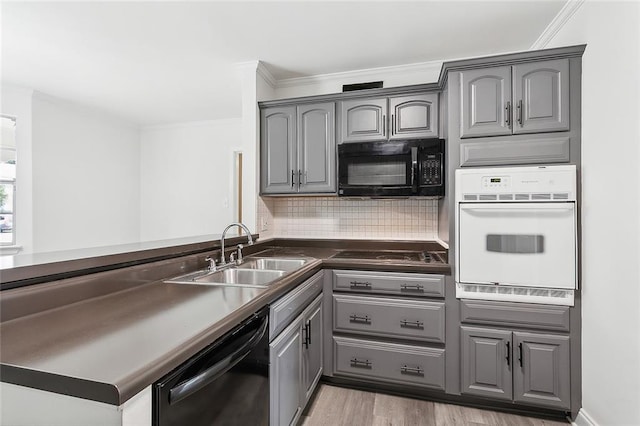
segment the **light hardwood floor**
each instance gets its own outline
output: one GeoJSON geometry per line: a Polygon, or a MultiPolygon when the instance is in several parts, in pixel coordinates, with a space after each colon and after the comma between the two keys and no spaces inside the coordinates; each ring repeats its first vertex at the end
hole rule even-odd
{"type": "Polygon", "coordinates": [[[527,426],[568,425],[566,422],[535,418],[487,410],[388,395],[321,384],[299,422],[303,426],[406,426],[423,425],[433,426],[484,425],[507,426],[527,426]]]}

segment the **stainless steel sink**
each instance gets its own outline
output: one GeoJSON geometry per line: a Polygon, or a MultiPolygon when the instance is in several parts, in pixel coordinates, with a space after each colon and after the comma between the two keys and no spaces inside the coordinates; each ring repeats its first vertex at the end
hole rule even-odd
{"type": "Polygon", "coordinates": [[[289,272],[298,269],[307,263],[308,259],[295,259],[273,258],[246,258],[244,262],[236,267],[242,269],[265,270],[276,270],[289,272]]]}
{"type": "Polygon", "coordinates": [[[277,279],[298,269],[305,265],[311,259],[303,258],[276,258],[248,257],[239,265],[226,265],[222,269],[217,271],[201,270],[169,279],[164,282],[169,283],[211,285],[222,286],[255,287],[264,288],[275,282],[277,279]]]}
{"type": "Polygon", "coordinates": [[[230,268],[202,276],[193,280],[194,283],[203,284],[220,284],[225,285],[230,284],[238,286],[246,286],[250,287],[261,286],[265,286],[286,274],[286,271],[270,270],[244,269],[230,268]]]}

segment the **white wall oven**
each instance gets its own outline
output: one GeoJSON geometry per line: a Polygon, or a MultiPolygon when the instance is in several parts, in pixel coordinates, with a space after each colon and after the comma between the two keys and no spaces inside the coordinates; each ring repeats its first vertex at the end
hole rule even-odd
{"type": "Polygon", "coordinates": [[[577,265],[578,253],[577,241],[576,166],[533,167],[466,169],[456,170],[456,294],[458,298],[513,301],[574,306],[574,293],[578,285],[577,265]]]}

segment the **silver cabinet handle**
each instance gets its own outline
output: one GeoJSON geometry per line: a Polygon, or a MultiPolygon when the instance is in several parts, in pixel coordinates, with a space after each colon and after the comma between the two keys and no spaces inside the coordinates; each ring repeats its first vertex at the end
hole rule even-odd
{"type": "Polygon", "coordinates": [[[302,173],[300,169],[298,171],[298,182],[301,187],[303,183],[302,182],[302,173]]]}
{"type": "Polygon", "coordinates": [[[506,124],[508,128],[511,128],[511,114],[512,116],[511,107],[511,102],[509,101],[508,100],[505,108],[506,110],[506,124]]]}
{"type": "Polygon", "coordinates": [[[350,365],[351,367],[368,369],[372,369],[372,362],[367,359],[364,360],[360,360],[354,357],[350,359],[350,365]]]}
{"type": "Polygon", "coordinates": [[[424,286],[419,284],[403,284],[399,287],[401,287],[401,291],[407,291],[424,293],[424,286]]]}
{"type": "Polygon", "coordinates": [[[386,136],[386,115],[383,114],[383,136],[386,136]]]}
{"type": "Polygon", "coordinates": [[[401,374],[410,375],[420,376],[424,376],[424,370],[418,366],[416,367],[410,367],[406,365],[403,365],[400,370],[401,374]]]}
{"type": "Polygon", "coordinates": [[[395,123],[395,116],[396,115],[392,114],[391,119],[391,124],[392,128],[391,131],[391,135],[395,135],[396,124],[395,123]]]}
{"type": "Polygon", "coordinates": [[[294,176],[294,171],[292,168],[291,173],[291,187],[293,188],[295,183],[294,176]]]}
{"type": "Polygon", "coordinates": [[[355,289],[371,289],[372,285],[370,282],[352,281],[350,283],[350,288],[355,289]]]}
{"type": "Polygon", "coordinates": [[[351,314],[348,320],[352,323],[366,324],[370,325],[371,323],[371,319],[372,318],[367,315],[362,316],[355,314],[351,314]]]}
{"type": "Polygon", "coordinates": [[[424,329],[424,323],[418,320],[414,321],[402,320],[400,322],[400,328],[405,328],[424,329]]]}
{"type": "Polygon", "coordinates": [[[523,101],[521,100],[519,100],[517,106],[517,120],[521,127],[523,126],[523,101]]]}

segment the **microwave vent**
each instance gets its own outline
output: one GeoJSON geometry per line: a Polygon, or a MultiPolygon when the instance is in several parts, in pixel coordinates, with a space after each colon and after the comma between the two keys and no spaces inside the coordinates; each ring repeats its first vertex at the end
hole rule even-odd
{"type": "Polygon", "coordinates": [[[529,200],[530,198],[529,194],[515,194],[515,200],[518,201],[522,201],[529,200]]]}
{"type": "Polygon", "coordinates": [[[569,194],[567,193],[554,193],[553,195],[553,199],[556,200],[568,200],[569,196],[569,194]]]}
{"type": "Polygon", "coordinates": [[[469,201],[474,200],[474,201],[478,199],[477,195],[469,194],[464,194],[463,198],[464,198],[465,201],[469,201]]]}
{"type": "Polygon", "coordinates": [[[513,200],[514,198],[513,194],[499,194],[499,200],[513,200]]]}

